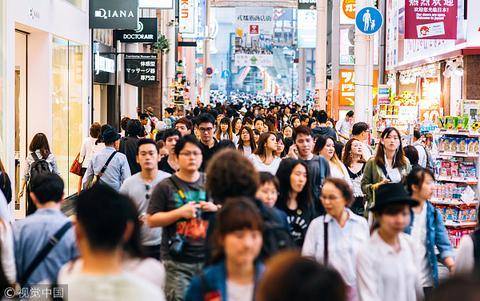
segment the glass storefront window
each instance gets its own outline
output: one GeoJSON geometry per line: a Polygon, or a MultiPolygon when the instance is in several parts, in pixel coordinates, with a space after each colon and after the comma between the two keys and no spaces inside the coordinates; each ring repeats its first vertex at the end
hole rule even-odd
{"type": "Polygon", "coordinates": [[[64,0],[66,1],[73,4],[74,5],[79,8],[83,10],[84,8],[84,0],[64,0]]]}
{"type": "Polygon", "coordinates": [[[73,174],[69,173],[70,166],[80,150],[83,138],[83,105],[84,87],[83,76],[84,72],[83,67],[83,60],[84,56],[83,47],[72,42],[58,38],[53,38],[52,65],[52,73],[53,89],[52,102],[53,128],[52,151],[56,158],[60,173],[65,182],[65,193],[67,196],[77,192],[79,177],[73,174]]]}

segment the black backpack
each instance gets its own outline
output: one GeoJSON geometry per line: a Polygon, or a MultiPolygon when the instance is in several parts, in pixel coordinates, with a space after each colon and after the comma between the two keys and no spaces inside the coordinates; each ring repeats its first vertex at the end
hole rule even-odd
{"type": "Polygon", "coordinates": [[[269,208],[257,202],[257,206],[259,207],[261,215],[263,219],[263,245],[261,253],[262,260],[268,259],[270,257],[283,250],[290,249],[295,249],[296,247],[295,243],[292,238],[289,232],[285,227],[281,221],[277,213],[271,208],[269,208]]]}
{"type": "Polygon", "coordinates": [[[35,178],[37,175],[50,173],[51,172],[49,163],[44,159],[43,158],[39,158],[35,152],[32,152],[31,154],[34,160],[34,161],[30,166],[30,180],[35,178]]]}

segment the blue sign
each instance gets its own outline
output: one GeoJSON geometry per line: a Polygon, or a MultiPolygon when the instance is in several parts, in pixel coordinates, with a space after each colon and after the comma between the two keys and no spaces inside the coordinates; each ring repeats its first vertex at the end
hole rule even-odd
{"type": "Polygon", "coordinates": [[[224,79],[230,77],[231,73],[230,70],[226,69],[227,70],[223,70],[221,74],[221,77],[224,79]]]}
{"type": "Polygon", "coordinates": [[[376,33],[381,27],[383,23],[383,16],[377,8],[373,7],[365,7],[359,11],[359,12],[356,16],[356,27],[363,33],[367,35],[371,35],[376,33]]]}

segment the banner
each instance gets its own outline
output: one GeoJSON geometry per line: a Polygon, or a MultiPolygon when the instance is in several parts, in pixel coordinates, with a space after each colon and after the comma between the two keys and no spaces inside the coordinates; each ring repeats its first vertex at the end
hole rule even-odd
{"type": "Polygon", "coordinates": [[[153,43],[157,42],[157,18],[140,18],[139,21],[137,30],[114,30],[115,39],[121,42],[130,43],[142,42],[145,43],[153,43]]]}
{"type": "Polygon", "coordinates": [[[235,10],[235,66],[263,66],[261,67],[273,66],[273,54],[272,47],[274,22],[273,21],[273,8],[249,7],[237,7],[235,10]]]}
{"type": "Polygon", "coordinates": [[[195,0],[179,0],[179,32],[182,33],[194,34],[195,32],[195,20],[196,22],[195,13],[195,0]]]}
{"type": "Polygon", "coordinates": [[[315,48],[316,46],[317,15],[317,11],[313,10],[299,9],[297,17],[297,34],[298,48],[315,48]]]}
{"type": "Polygon", "coordinates": [[[457,28],[458,0],[405,0],[405,39],[451,39],[455,40],[457,37],[457,28]]]}
{"type": "Polygon", "coordinates": [[[156,83],[157,79],[157,54],[131,54],[125,55],[124,62],[125,78],[125,82],[132,85],[139,87],[146,86],[156,83]]]}
{"type": "Polygon", "coordinates": [[[108,0],[90,0],[89,5],[89,28],[116,29],[137,29],[138,23],[138,0],[118,0],[114,1],[108,0]]]}

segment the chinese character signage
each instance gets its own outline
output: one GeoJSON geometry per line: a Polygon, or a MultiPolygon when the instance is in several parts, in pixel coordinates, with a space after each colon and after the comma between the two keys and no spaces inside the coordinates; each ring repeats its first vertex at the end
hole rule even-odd
{"type": "MultiPolygon", "coordinates": [[[[355,99],[355,73],[353,69],[340,69],[339,74],[340,81],[339,82],[339,106],[353,106],[355,99]]],[[[373,70],[373,97],[374,95],[373,103],[376,104],[376,93],[378,90],[378,70],[373,70]]]]}
{"type": "Polygon", "coordinates": [[[195,13],[195,0],[179,0],[179,32],[181,33],[194,34],[195,32],[195,20],[196,22],[195,13]]]}
{"type": "Polygon", "coordinates": [[[236,21],[235,22],[235,66],[263,66],[261,67],[273,66],[273,51],[272,47],[274,22],[273,19],[273,8],[253,7],[237,7],[235,10],[236,21]]]}
{"type": "Polygon", "coordinates": [[[341,0],[340,15],[340,24],[355,24],[355,16],[356,0],[341,0]]]}
{"type": "Polygon", "coordinates": [[[455,40],[457,37],[457,15],[458,7],[457,0],[405,0],[405,39],[451,39],[455,40]]]}
{"type": "Polygon", "coordinates": [[[135,43],[139,42],[148,43],[155,43],[157,40],[157,18],[140,18],[138,24],[138,28],[135,30],[118,30],[114,31],[116,40],[127,43],[135,43]]]}
{"type": "Polygon", "coordinates": [[[132,54],[130,55],[125,55],[124,62],[125,78],[125,82],[132,85],[140,87],[150,85],[156,83],[157,79],[157,54],[132,54]]]}
{"type": "Polygon", "coordinates": [[[135,30],[138,26],[138,0],[90,0],[89,5],[89,28],[115,29],[130,29],[135,30]]]}

